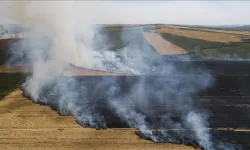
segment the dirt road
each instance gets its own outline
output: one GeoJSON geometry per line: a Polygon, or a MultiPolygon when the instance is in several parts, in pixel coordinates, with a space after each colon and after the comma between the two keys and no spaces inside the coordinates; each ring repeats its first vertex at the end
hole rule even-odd
{"type": "Polygon", "coordinates": [[[53,149],[60,150],[65,150],[82,149],[86,150],[90,149],[111,150],[157,150],[165,149],[178,150],[192,150],[193,148],[182,145],[164,144],[158,144],[138,138],[132,129],[117,129],[97,130],[83,127],[75,123],[75,119],[70,116],[60,116],[54,111],[47,106],[43,106],[36,104],[22,96],[22,90],[16,90],[0,101],[0,149],[7,150],[32,150],[30,149],[49,150],[53,149]]]}
{"type": "Polygon", "coordinates": [[[143,35],[146,40],[156,49],[156,51],[162,55],[166,55],[181,54],[185,54],[188,52],[183,49],[169,42],[162,38],[159,34],[155,33],[144,32],[143,35]]]}

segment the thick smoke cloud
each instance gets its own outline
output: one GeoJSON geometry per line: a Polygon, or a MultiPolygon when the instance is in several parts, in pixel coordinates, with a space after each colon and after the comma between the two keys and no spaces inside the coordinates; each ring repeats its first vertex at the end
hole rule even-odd
{"type": "MultiPolygon", "coordinates": [[[[28,27],[32,29],[30,34],[34,36],[20,41],[13,49],[13,57],[9,60],[14,61],[21,56],[25,55],[32,65],[33,73],[22,86],[25,95],[31,98],[34,102],[46,104],[51,106],[63,115],[71,115],[75,116],[78,123],[84,126],[99,128],[106,128],[108,125],[108,117],[104,114],[111,114],[127,124],[129,126],[138,129],[140,135],[153,141],[158,142],[187,143],[187,141],[209,150],[217,149],[213,143],[212,137],[208,128],[208,114],[203,110],[196,108],[197,101],[192,95],[209,86],[212,82],[212,78],[206,71],[196,68],[180,68],[174,63],[167,63],[162,57],[157,55],[144,41],[141,35],[141,31],[129,31],[124,29],[121,35],[122,41],[127,45],[116,52],[100,49],[95,49],[93,45],[95,35],[98,35],[100,43],[110,45],[110,40],[101,33],[101,28],[92,27],[101,16],[100,12],[106,10],[94,10],[94,4],[88,3],[80,8],[77,2],[41,1],[23,1],[21,2],[11,2],[11,13],[9,14],[10,20],[28,27]],[[86,77],[62,76],[62,71],[70,64],[80,67],[127,73],[134,75],[142,75],[138,77],[86,77]],[[151,130],[156,128],[158,131],[151,130]]],[[[189,58],[185,58],[187,62],[189,58]]]]}

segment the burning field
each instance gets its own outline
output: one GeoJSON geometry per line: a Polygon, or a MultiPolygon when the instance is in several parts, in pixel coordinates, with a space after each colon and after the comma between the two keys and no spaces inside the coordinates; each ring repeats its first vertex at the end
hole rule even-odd
{"type": "MultiPolygon", "coordinates": [[[[250,91],[249,82],[250,63],[246,61],[210,60],[199,58],[194,58],[187,54],[194,45],[187,45],[187,49],[172,42],[176,41],[181,45],[188,43],[182,40],[177,40],[171,36],[168,41],[163,40],[169,35],[163,36],[152,32],[152,26],[143,26],[117,27],[107,26],[93,27],[95,23],[88,19],[88,15],[78,13],[81,9],[77,7],[75,3],[67,2],[50,2],[46,3],[38,2],[24,2],[17,5],[12,5],[14,9],[11,15],[11,19],[19,23],[30,27],[31,34],[37,37],[25,37],[11,40],[3,39],[1,49],[3,57],[0,69],[5,85],[0,88],[8,90],[2,95],[6,96],[0,102],[1,124],[0,145],[6,149],[30,149],[34,148],[47,149],[160,149],[190,149],[194,148],[208,150],[232,150],[249,149],[249,144],[247,140],[249,136],[249,95],[250,91]],[[21,84],[19,89],[7,95],[8,92],[17,86],[6,86],[10,79],[8,74],[17,73],[25,73],[25,79],[17,79],[21,84]]],[[[238,40],[230,36],[228,41],[222,41],[213,43],[203,40],[204,47],[217,46],[224,46],[228,42],[238,42],[238,40]]]]}
{"type": "MultiPolygon", "coordinates": [[[[172,63],[183,69],[183,74],[194,67],[206,68],[213,71],[215,82],[210,88],[206,88],[192,95],[192,101],[195,104],[190,104],[191,100],[187,99],[188,91],[185,94],[180,88],[186,89],[182,86],[190,86],[197,81],[188,79],[208,80],[207,74],[192,74],[188,75],[180,74],[176,75],[129,76],[62,76],[53,82],[44,86],[38,94],[35,100],[26,90],[27,83],[22,86],[24,93],[19,90],[15,91],[6,97],[1,101],[1,117],[2,121],[1,128],[4,130],[1,143],[3,147],[17,149],[21,146],[24,150],[29,146],[34,145],[44,150],[47,146],[61,149],[72,147],[76,149],[81,148],[91,149],[93,146],[100,149],[104,147],[108,149],[115,147],[122,149],[146,149],[143,145],[147,144],[147,149],[192,149],[178,144],[183,144],[194,147],[201,147],[193,133],[194,131],[182,125],[182,118],[186,111],[195,110],[204,117],[210,116],[208,120],[209,126],[205,127],[196,126],[199,132],[210,133],[212,146],[216,149],[240,149],[241,147],[248,150],[249,125],[248,127],[249,116],[247,115],[249,111],[249,89],[248,84],[249,80],[247,75],[249,63],[243,62],[207,61],[203,61],[202,67],[199,62],[194,61],[191,63],[178,61],[174,62],[168,61],[168,64],[172,63]],[[161,90],[160,85],[172,84],[169,79],[176,79],[183,81],[175,85],[178,90],[178,94],[168,93],[169,89],[163,92],[166,96],[159,97],[158,94],[161,90]],[[33,102],[23,97],[23,95],[33,100],[33,102]],[[179,103],[184,103],[185,107],[179,105],[179,103]],[[90,128],[103,129],[105,130],[96,130],[90,128]],[[62,141],[67,141],[64,145],[62,141]],[[145,94],[140,95],[141,91],[145,94]],[[40,105],[47,105],[51,107],[43,106],[40,105]],[[246,84],[238,84],[243,82],[246,84]],[[67,84],[66,88],[63,84],[67,84]],[[209,115],[205,110],[209,111],[209,115]],[[153,141],[157,143],[149,142],[153,141]]],[[[189,114],[192,124],[201,123],[202,119],[194,113],[189,114]]],[[[196,89],[190,89],[190,93],[196,89]]]]}
{"type": "Polygon", "coordinates": [[[74,117],[70,116],[59,116],[57,112],[50,109],[50,107],[37,104],[35,104],[31,101],[23,97],[21,90],[16,90],[0,101],[1,124],[0,127],[1,132],[0,134],[1,138],[0,143],[1,149],[14,149],[18,150],[23,149],[39,149],[43,150],[52,149],[102,149],[106,150],[113,149],[125,149],[138,150],[142,149],[155,150],[163,149],[184,150],[192,150],[193,148],[181,145],[167,144],[155,144],[149,141],[140,139],[134,134],[134,130],[126,128],[115,128],[104,130],[97,130],[89,128],[85,128],[77,124],[74,117]]]}

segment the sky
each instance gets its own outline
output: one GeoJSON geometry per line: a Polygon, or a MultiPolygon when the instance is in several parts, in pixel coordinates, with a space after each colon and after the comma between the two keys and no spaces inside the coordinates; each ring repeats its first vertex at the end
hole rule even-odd
{"type": "MultiPolygon", "coordinates": [[[[111,24],[143,24],[147,23],[152,24],[157,23],[170,24],[213,25],[238,24],[250,24],[250,1],[129,1],[125,1],[114,1],[76,1],[75,11],[79,14],[81,14],[77,16],[88,18],[87,20],[94,23],[111,24]]],[[[10,10],[7,6],[5,6],[3,1],[0,1],[0,23],[11,18],[6,19],[6,14],[8,14],[10,10]]]]}
{"type": "Polygon", "coordinates": [[[133,23],[157,23],[180,24],[196,24],[209,25],[232,24],[250,24],[250,1],[119,1],[121,2],[113,1],[105,2],[100,3],[100,10],[106,10],[101,14],[106,17],[102,19],[105,22],[119,22],[124,23],[128,22],[133,23]],[[109,18],[108,16],[113,16],[109,18]]]}

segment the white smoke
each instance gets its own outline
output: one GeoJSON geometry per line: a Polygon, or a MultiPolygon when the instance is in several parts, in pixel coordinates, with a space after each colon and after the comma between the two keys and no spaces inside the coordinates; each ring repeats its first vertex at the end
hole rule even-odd
{"type": "MultiPolygon", "coordinates": [[[[94,3],[80,3],[72,1],[26,1],[14,2],[9,2],[11,13],[7,16],[14,22],[31,28],[31,33],[37,37],[45,37],[45,39],[31,39],[23,40],[17,47],[25,53],[29,58],[33,68],[33,74],[23,85],[25,93],[31,97],[34,101],[56,106],[58,111],[62,114],[69,114],[74,115],[79,123],[93,127],[106,127],[106,123],[105,118],[102,113],[98,111],[95,105],[103,99],[109,109],[114,110],[114,113],[131,127],[141,130],[144,136],[149,137],[154,141],[161,141],[161,138],[154,134],[151,130],[151,126],[146,117],[150,112],[145,111],[154,103],[160,105],[166,105],[164,111],[168,113],[162,116],[158,128],[162,129],[169,128],[183,129],[189,127],[194,135],[194,140],[198,141],[201,146],[210,150],[214,148],[211,145],[211,138],[205,118],[196,113],[192,112],[195,108],[192,99],[191,94],[207,86],[210,82],[210,75],[205,81],[195,76],[191,78],[189,76],[183,77],[178,76],[180,73],[174,64],[167,64],[163,70],[163,65],[159,65],[165,61],[157,60],[158,65],[162,70],[159,73],[165,72],[163,78],[158,78],[148,81],[144,79],[137,80],[131,85],[131,89],[125,94],[119,88],[119,81],[103,79],[97,81],[99,83],[91,83],[92,89],[83,81],[70,77],[61,77],[63,70],[70,64],[77,66],[88,68],[106,70],[113,67],[115,71],[128,72],[134,74],[139,74],[144,73],[150,70],[154,62],[149,60],[156,55],[150,49],[148,45],[142,42],[140,35],[133,32],[123,31],[121,39],[127,44],[118,54],[112,51],[96,50],[93,46],[94,35],[100,33],[99,29],[93,28],[94,24],[103,19],[101,13],[107,10],[98,10],[99,6],[94,3]],[[170,118],[176,114],[183,116],[180,122],[176,122],[170,118]],[[103,94],[100,97],[90,98],[91,96],[103,94]],[[109,62],[111,66],[106,65],[104,62],[109,62]],[[123,61],[120,60],[118,56],[123,57],[123,61]]],[[[162,133],[168,141],[177,141],[166,132],[162,133]]],[[[100,41],[108,44],[108,40],[103,39],[100,41]]],[[[179,136],[182,136],[180,132],[179,136]]]]}
{"type": "Polygon", "coordinates": [[[194,112],[189,112],[187,116],[187,122],[190,126],[190,128],[194,131],[195,135],[198,140],[199,144],[204,146],[205,149],[214,149],[212,145],[211,138],[209,132],[210,132],[209,129],[205,128],[208,126],[206,122],[203,122],[208,118],[201,118],[206,116],[201,116],[201,115],[194,112]]]}

